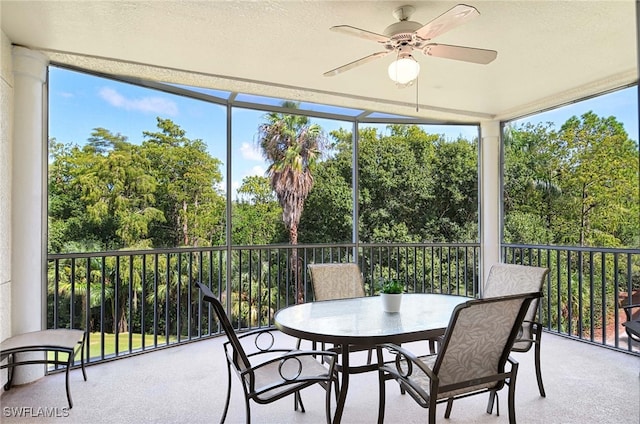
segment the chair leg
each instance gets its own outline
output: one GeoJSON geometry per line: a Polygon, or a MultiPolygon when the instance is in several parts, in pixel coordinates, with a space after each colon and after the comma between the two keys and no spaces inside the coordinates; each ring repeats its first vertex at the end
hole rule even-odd
{"type": "Polygon", "coordinates": [[[487,414],[492,414],[493,408],[494,403],[497,397],[497,393],[494,391],[490,391],[489,393],[489,397],[488,401],[487,410],[486,409],[487,414]]]}
{"type": "Polygon", "coordinates": [[[436,424],[436,407],[437,405],[435,396],[430,396],[429,402],[428,415],[428,424],[436,424]]]}
{"type": "MultiPolygon", "coordinates": [[[[325,391],[326,389],[325,408],[326,420],[327,424],[331,424],[331,388],[332,382],[330,379],[326,384],[325,391]]],[[[336,395],[336,401],[337,399],[337,393],[336,395]]]]}
{"type": "Polygon", "coordinates": [[[445,418],[449,419],[452,408],[453,402],[453,398],[449,398],[447,401],[447,404],[445,412],[445,418]]]}
{"type": "Polygon", "coordinates": [[[87,335],[86,331],[85,333],[81,344],[80,352],[81,350],[81,367],[84,380],[85,381],[87,381],[87,378],[85,368],[85,362],[84,358],[85,356],[85,347],[87,335]]]}
{"type": "Polygon", "coordinates": [[[298,404],[300,407],[300,409],[302,413],[305,413],[306,411],[303,404],[301,396],[299,391],[298,391],[294,393],[294,410],[297,411],[298,409],[298,404]]]}
{"type": "Polygon", "coordinates": [[[250,408],[249,398],[245,396],[246,415],[246,424],[250,424],[251,423],[250,408]]]}
{"type": "Polygon", "coordinates": [[[540,394],[542,397],[546,397],[546,395],[543,384],[541,372],[540,349],[540,340],[541,332],[540,330],[538,335],[537,333],[537,337],[534,348],[535,364],[537,382],[540,394]]]}
{"type": "Polygon", "coordinates": [[[69,406],[69,409],[72,409],[73,405],[73,403],[72,398],[70,393],[69,372],[71,367],[73,363],[74,356],[72,352],[68,356],[68,361],[66,366],[65,375],[65,381],[66,393],[69,406]]]}
{"type": "Polygon", "coordinates": [[[509,388],[508,393],[508,402],[509,424],[516,424],[515,407],[515,396],[516,380],[518,368],[518,364],[514,363],[512,366],[512,375],[509,379],[509,383],[508,384],[509,388]]]}
{"type": "Polygon", "coordinates": [[[231,389],[231,370],[229,365],[227,362],[227,368],[228,374],[227,372],[228,384],[226,398],[225,405],[220,423],[221,424],[225,422],[228,409],[230,401],[231,389]]]}
{"type": "Polygon", "coordinates": [[[379,370],[379,403],[378,420],[378,424],[384,424],[385,404],[385,397],[386,399],[384,372],[379,370]]]}
{"type": "Polygon", "coordinates": [[[8,366],[9,364],[7,371],[7,381],[4,386],[4,390],[7,391],[11,389],[13,380],[14,372],[14,366],[10,365],[15,362],[14,354],[10,354],[8,357],[8,366]]]}
{"type": "Polygon", "coordinates": [[[496,407],[496,415],[499,416],[499,397],[496,391],[490,391],[487,408],[487,412],[488,414],[492,414],[493,410],[493,406],[495,403],[496,407]]]}

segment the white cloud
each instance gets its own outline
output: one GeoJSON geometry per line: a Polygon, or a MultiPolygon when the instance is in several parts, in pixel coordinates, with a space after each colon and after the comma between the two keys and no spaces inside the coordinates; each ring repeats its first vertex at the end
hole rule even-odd
{"type": "Polygon", "coordinates": [[[262,155],[259,149],[254,145],[247,142],[243,142],[240,148],[241,157],[244,159],[256,161],[262,161],[263,159],[262,155]]]}
{"type": "Polygon", "coordinates": [[[178,115],[178,110],[177,105],[173,102],[164,98],[160,97],[127,98],[112,88],[104,87],[99,92],[100,97],[109,103],[110,105],[127,110],[138,111],[146,113],[157,113],[172,116],[178,115]]]}
{"type": "Polygon", "coordinates": [[[69,92],[60,91],[62,92],[58,92],[59,95],[64,98],[72,98],[76,96],[73,93],[69,92]]]}
{"type": "Polygon", "coordinates": [[[248,177],[250,175],[265,176],[266,170],[263,166],[259,165],[252,167],[250,171],[247,174],[248,177]]]}
{"type": "MultiPolygon", "coordinates": [[[[242,180],[249,176],[260,176],[264,177],[266,171],[264,167],[260,165],[256,165],[245,171],[242,175],[242,180]]],[[[238,199],[238,189],[242,186],[242,181],[232,180],[232,186],[231,188],[235,198],[238,199]]]]}

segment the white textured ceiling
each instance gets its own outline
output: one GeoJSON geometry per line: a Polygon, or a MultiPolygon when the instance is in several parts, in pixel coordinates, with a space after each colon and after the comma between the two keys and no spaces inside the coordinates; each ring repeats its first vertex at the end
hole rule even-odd
{"type": "Polygon", "coordinates": [[[638,81],[635,0],[573,1],[468,1],[480,11],[480,16],[436,38],[434,42],[498,50],[498,58],[488,66],[413,54],[422,66],[418,86],[419,109],[416,113],[416,88],[399,89],[388,79],[386,69],[393,59],[391,55],[333,77],[323,77],[323,72],[380,50],[374,42],[328,31],[331,26],[346,24],[379,33],[396,21],[391,11],[407,3],[417,8],[411,19],[424,24],[459,3],[448,1],[13,1],[1,0],[2,30],[13,43],[44,51],[54,61],[100,71],[161,81],[407,115],[447,122],[478,122],[485,119],[507,119],[527,114],[638,81]]]}

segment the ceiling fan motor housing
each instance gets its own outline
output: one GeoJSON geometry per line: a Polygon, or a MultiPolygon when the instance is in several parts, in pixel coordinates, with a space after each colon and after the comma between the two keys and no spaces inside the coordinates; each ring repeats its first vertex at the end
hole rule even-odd
{"type": "Polygon", "coordinates": [[[414,21],[400,21],[390,25],[384,30],[383,34],[388,37],[396,41],[407,41],[411,40],[414,32],[418,29],[424,25],[414,21]]]}

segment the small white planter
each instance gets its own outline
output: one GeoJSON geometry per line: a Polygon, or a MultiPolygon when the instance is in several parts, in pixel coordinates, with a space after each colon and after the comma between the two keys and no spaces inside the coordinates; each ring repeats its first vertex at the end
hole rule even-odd
{"type": "Polygon", "coordinates": [[[385,312],[394,313],[398,313],[400,309],[402,298],[402,294],[396,294],[380,293],[383,309],[385,312]]]}

